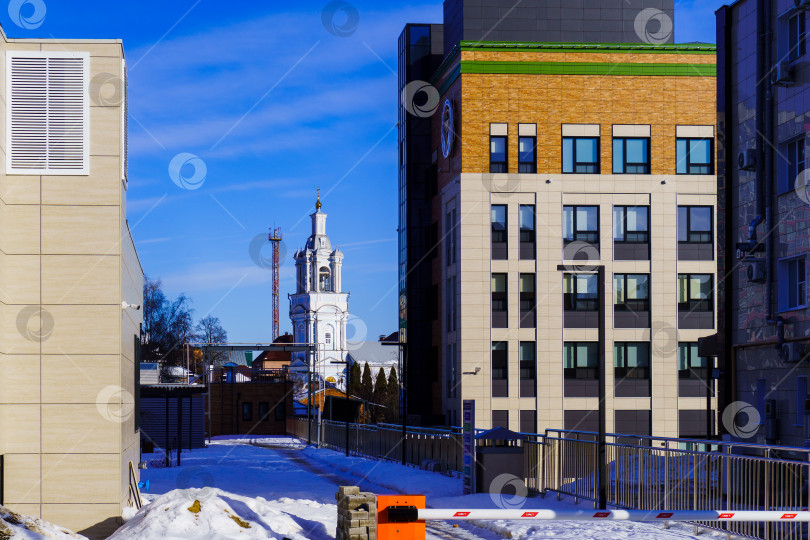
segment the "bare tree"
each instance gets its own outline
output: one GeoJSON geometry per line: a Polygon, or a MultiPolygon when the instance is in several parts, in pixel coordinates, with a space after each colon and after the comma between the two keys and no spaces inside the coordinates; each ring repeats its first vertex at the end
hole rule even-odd
{"type": "MultiPolygon", "coordinates": [[[[219,318],[209,315],[199,321],[195,327],[194,339],[199,342],[213,344],[222,344],[227,343],[228,339],[227,332],[222,326],[219,318]]],[[[212,364],[220,366],[227,362],[228,354],[223,351],[210,351],[204,352],[205,356],[203,359],[206,365],[212,364]]]]}
{"type": "Polygon", "coordinates": [[[144,301],[143,306],[144,314],[142,341],[142,361],[151,362],[161,361],[163,365],[164,374],[172,366],[184,365],[182,345],[188,341],[192,335],[193,326],[191,301],[186,295],[181,293],[173,302],[167,299],[162,289],[162,282],[145,277],[144,284],[144,301]]]}

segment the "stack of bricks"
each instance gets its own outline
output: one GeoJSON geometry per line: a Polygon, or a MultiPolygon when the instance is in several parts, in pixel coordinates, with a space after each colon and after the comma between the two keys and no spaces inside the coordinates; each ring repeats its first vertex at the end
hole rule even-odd
{"type": "Polygon", "coordinates": [[[336,540],[377,540],[377,529],[376,514],[377,510],[376,495],[369,492],[360,492],[359,487],[353,486],[341,486],[336,496],[338,512],[336,536],[336,540]]]}

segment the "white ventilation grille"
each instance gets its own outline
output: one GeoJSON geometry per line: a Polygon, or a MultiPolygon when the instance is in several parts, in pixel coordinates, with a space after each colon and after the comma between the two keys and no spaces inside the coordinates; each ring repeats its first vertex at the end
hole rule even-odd
{"type": "Polygon", "coordinates": [[[9,146],[7,156],[7,173],[14,174],[83,175],[89,174],[88,165],[88,55],[83,53],[8,52],[7,57],[8,104],[7,131],[9,146]]]}

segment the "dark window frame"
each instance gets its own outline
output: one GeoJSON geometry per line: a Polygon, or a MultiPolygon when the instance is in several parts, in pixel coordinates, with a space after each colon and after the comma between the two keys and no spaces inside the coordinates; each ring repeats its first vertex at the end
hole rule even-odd
{"type": "Polygon", "coordinates": [[[805,55],[807,51],[806,40],[806,20],[804,12],[800,12],[788,19],[788,57],[791,62],[796,60],[805,55]]]}
{"type": "Polygon", "coordinates": [[[519,346],[519,377],[521,381],[536,381],[537,377],[537,363],[536,342],[530,341],[520,341],[519,346]],[[523,357],[524,345],[527,349],[532,351],[532,359],[524,359],[523,357]]]}
{"type": "Polygon", "coordinates": [[[711,175],[715,174],[715,159],[714,138],[708,137],[678,137],[676,140],[676,174],[681,175],[711,175]],[[691,141],[707,141],[709,144],[709,163],[693,163],[691,157],[692,152],[691,141]],[[682,156],[685,161],[686,172],[679,172],[679,166],[682,160],[677,148],[681,141],[686,141],[686,156],[682,156]]]}
{"type": "Polygon", "coordinates": [[[627,244],[648,244],[650,240],[650,207],[645,205],[619,205],[614,207],[614,243],[627,244]],[[635,230],[629,232],[627,224],[627,209],[643,208],[646,209],[646,230],[642,231],[635,230]],[[617,210],[622,211],[623,235],[624,239],[617,239],[617,230],[615,226],[615,214],[617,210]],[[629,238],[631,234],[635,236],[629,238]]]}
{"type": "Polygon", "coordinates": [[[795,189],[798,177],[805,171],[807,166],[806,145],[806,134],[802,133],[801,135],[785,143],[785,146],[788,157],[787,170],[787,178],[785,184],[787,189],[781,190],[779,192],[787,192],[795,189]]]}
{"type": "Polygon", "coordinates": [[[253,411],[252,402],[242,402],[241,420],[244,422],[251,422],[253,417],[253,411]]]}
{"type": "Polygon", "coordinates": [[[508,365],[509,341],[494,341],[491,346],[491,377],[493,381],[508,381],[508,365]],[[503,349],[496,349],[496,346],[503,346],[503,349]],[[499,353],[497,357],[495,353],[499,353]]]}
{"type": "Polygon", "coordinates": [[[519,173],[530,174],[537,174],[537,136],[518,136],[518,151],[519,173]],[[520,144],[525,139],[531,140],[531,160],[523,160],[525,153],[520,151],[520,144]]]}
{"type": "Polygon", "coordinates": [[[508,159],[509,139],[508,135],[490,135],[490,149],[489,153],[490,157],[490,173],[508,173],[508,159]],[[504,161],[493,161],[494,153],[492,149],[492,144],[495,139],[504,139],[504,161]]]}
{"type": "Polygon", "coordinates": [[[614,275],[614,310],[618,311],[635,312],[650,312],[650,286],[651,275],[638,273],[618,273],[614,275]],[[639,299],[627,299],[628,287],[628,279],[633,276],[643,276],[647,278],[647,298],[639,299]],[[623,279],[623,289],[625,298],[623,303],[618,303],[617,294],[619,289],[616,285],[616,279],[623,279]]]}
{"type": "Polygon", "coordinates": [[[714,286],[714,274],[689,273],[678,273],[678,309],[679,313],[706,312],[714,312],[714,299],[715,295],[714,286]],[[710,294],[708,299],[695,299],[692,294],[692,278],[697,276],[708,276],[710,279],[710,294]],[[687,299],[684,303],[680,297],[680,282],[683,277],[686,277],[687,289],[687,299]],[[708,308],[703,307],[705,304],[708,308]]]}
{"type": "Polygon", "coordinates": [[[678,362],[677,366],[679,379],[685,379],[708,380],[710,373],[710,359],[706,357],[697,356],[698,346],[698,342],[678,342],[678,362]],[[689,347],[689,352],[686,358],[685,365],[682,361],[683,356],[682,351],[685,347],[689,347]],[[693,364],[703,361],[704,366],[698,366],[693,364]]]}
{"type": "Polygon", "coordinates": [[[601,174],[601,136],[578,136],[572,137],[562,136],[561,160],[562,166],[562,174],[601,174]],[[596,162],[590,162],[578,161],[577,156],[577,142],[580,140],[589,140],[596,141],[596,162]],[[568,140],[572,141],[572,166],[573,170],[566,172],[565,157],[565,145],[568,140]]]}
{"type": "MultiPolygon", "coordinates": [[[[583,242],[594,245],[599,245],[600,237],[600,206],[588,205],[565,205],[563,208],[563,219],[565,219],[565,211],[570,208],[572,219],[571,229],[572,239],[563,237],[564,243],[566,245],[576,242],[583,242]],[[592,231],[587,229],[579,229],[578,224],[578,210],[584,208],[591,208],[596,209],[596,230],[592,231]]],[[[563,229],[565,229],[565,223],[563,223],[563,229]]]]}
{"type": "Polygon", "coordinates": [[[612,173],[622,175],[628,174],[647,175],[651,174],[651,137],[613,137],[613,162],[612,173]],[[626,140],[641,140],[647,142],[645,161],[638,163],[628,163],[627,148],[626,140]],[[616,172],[616,141],[621,142],[622,151],[621,160],[621,171],[616,172]],[[641,172],[633,170],[634,171],[627,170],[630,168],[641,168],[641,172]]]}
{"type": "Polygon", "coordinates": [[[777,281],[779,285],[777,303],[778,311],[782,312],[802,310],[808,308],[807,291],[807,260],[805,255],[782,258],[777,261],[777,281]],[[796,264],[796,283],[791,283],[791,269],[789,265],[796,264]],[[794,298],[797,303],[792,305],[794,298]]]}
{"type": "Polygon", "coordinates": [[[519,230],[520,242],[524,244],[532,243],[531,244],[536,243],[536,209],[535,205],[525,205],[521,204],[519,207],[519,230]],[[524,228],[521,217],[522,217],[521,212],[525,208],[531,208],[532,220],[531,228],[524,228]]]}
{"type": "Polygon", "coordinates": [[[260,421],[269,421],[269,417],[270,409],[269,402],[259,402],[258,407],[258,413],[260,421]]]}
{"type": "Polygon", "coordinates": [[[599,380],[599,359],[598,342],[564,342],[563,354],[564,368],[564,379],[575,380],[599,380]],[[589,354],[593,351],[595,359],[595,365],[581,367],[579,360],[579,346],[587,345],[589,354]],[[565,363],[567,359],[567,349],[572,346],[574,352],[573,357],[574,367],[566,367],[565,363]]]}
{"type": "Polygon", "coordinates": [[[491,273],[491,303],[492,313],[505,313],[507,318],[509,310],[508,294],[509,290],[508,279],[509,273],[496,273],[491,273]],[[494,291],[494,286],[495,276],[503,276],[504,280],[505,290],[501,292],[494,291]],[[496,306],[502,306],[502,309],[496,309],[496,306]]]}
{"type": "Polygon", "coordinates": [[[520,328],[536,328],[537,299],[537,278],[535,273],[519,273],[519,307],[521,322],[520,328]],[[531,276],[532,291],[523,291],[524,277],[531,276]],[[527,326],[530,322],[531,324],[527,326]]]}
{"type": "Polygon", "coordinates": [[[651,348],[649,342],[614,342],[614,378],[616,382],[626,379],[647,380],[651,380],[651,348]],[[631,367],[627,365],[628,353],[629,346],[635,346],[638,345],[646,345],[646,366],[641,366],[631,367]],[[621,361],[618,354],[618,349],[624,349],[623,359],[624,365],[619,365],[621,361]]]}
{"type": "Polygon", "coordinates": [[[493,257],[494,260],[506,260],[508,257],[508,228],[509,224],[508,211],[508,205],[502,204],[492,204],[490,208],[491,234],[491,249],[493,256],[495,251],[503,251],[506,253],[506,257],[493,257]],[[501,230],[496,229],[496,225],[498,226],[502,225],[494,220],[493,215],[496,208],[502,208],[503,210],[504,219],[501,230]],[[496,246],[501,249],[496,250],[492,248],[496,247],[496,246]]]}
{"type": "Polygon", "coordinates": [[[714,207],[705,205],[679,205],[677,217],[679,221],[677,225],[678,229],[678,243],[682,245],[714,245],[714,207]],[[710,213],[709,221],[710,231],[698,231],[692,230],[692,209],[708,209],[710,213]],[[686,222],[685,226],[687,239],[683,241],[680,236],[680,229],[681,209],[686,209],[686,222]],[[699,239],[693,239],[696,235],[699,239]]]}
{"type": "Polygon", "coordinates": [[[565,273],[563,276],[564,282],[563,286],[564,302],[564,310],[572,312],[594,312],[598,311],[599,286],[597,273],[565,273]],[[577,283],[580,278],[588,278],[597,281],[597,288],[596,292],[590,293],[579,293],[577,283]],[[573,280],[573,286],[571,292],[566,292],[566,280],[573,280]]]}

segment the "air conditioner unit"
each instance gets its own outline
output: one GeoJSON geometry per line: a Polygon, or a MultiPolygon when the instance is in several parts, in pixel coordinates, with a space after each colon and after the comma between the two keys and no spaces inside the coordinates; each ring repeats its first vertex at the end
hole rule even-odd
{"type": "Polygon", "coordinates": [[[781,360],[786,363],[794,363],[802,361],[804,353],[804,347],[802,343],[796,342],[789,342],[782,345],[780,353],[781,360]]]}
{"type": "Polygon", "coordinates": [[[750,261],[747,270],[747,278],[749,282],[754,283],[763,283],[766,278],[766,266],[764,260],[755,259],[750,261]]]}
{"type": "Polygon", "coordinates": [[[789,62],[780,62],[774,66],[771,72],[771,81],[774,86],[791,86],[794,82],[792,71],[789,62]]]}
{"type": "Polygon", "coordinates": [[[748,149],[739,153],[738,160],[738,169],[748,171],[752,171],[756,170],[757,154],[756,150],[752,149],[748,149]]]}
{"type": "Polygon", "coordinates": [[[810,9],[810,0],[794,0],[794,4],[796,9],[802,11],[806,11],[806,10],[810,9]]]}

